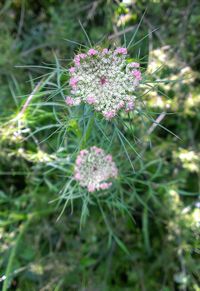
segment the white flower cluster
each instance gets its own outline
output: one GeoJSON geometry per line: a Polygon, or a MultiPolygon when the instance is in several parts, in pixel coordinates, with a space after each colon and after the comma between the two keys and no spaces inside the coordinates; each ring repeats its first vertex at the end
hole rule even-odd
{"type": "Polygon", "coordinates": [[[113,160],[111,155],[106,155],[103,149],[94,146],[86,150],[81,150],[76,160],[74,172],[74,176],[75,180],[79,182],[82,187],[87,187],[89,192],[93,192],[96,190],[102,190],[107,189],[112,186],[112,182],[107,181],[108,179],[117,177],[118,171],[116,166],[113,160]]]}
{"type": "Polygon", "coordinates": [[[69,72],[71,77],[69,83],[71,87],[71,96],[66,96],[66,103],[70,106],[79,105],[82,101],[89,104],[93,105],[95,110],[101,112],[106,119],[110,119],[114,117],[120,109],[124,108],[127,111],[133,110],[135,97],[134,95],[135,89],[138,85],[141,79],[141,73],[139,70],[139,63],[134,62],[130,63],[127,62],[127,48],[117,48],[114,50],[109,50],[105,48],[100,50],[93,49],[89,49],[87,53],[82,53],[75,56],[74,61],[74,67],[69,68],[69,72]]]}

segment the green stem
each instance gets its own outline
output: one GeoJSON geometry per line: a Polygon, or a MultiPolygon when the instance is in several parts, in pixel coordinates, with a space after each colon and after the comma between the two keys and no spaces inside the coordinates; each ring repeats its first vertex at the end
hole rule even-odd
{"type": "Polygon", "coordinates": [[[93,129],[94,121],[95,118],[93,114],[92,118],[91,116],[88,122],[85,130],[83,134],[84,135],[83,138],[81,145],[81,148],[85,148],[87,145],[87,141],[89,138],[93,129]]]}
{"type": "Polygon", "coordinates": [[[29,216],[27,220],[20,228],[20,230],[17,238],[15,244],[12,249],[9,257],[7,266],[5,274],[5,280],[3,284],[3,288],[2,291],[7,291],[9,287],[9,281],[10,275],[12,271],[12,268],[14,260],[17,250],[19,243],[21,240],[30,222],[31,222],[32,216],[29,216]]]}
{"type": "Polygon", "coordinates": [[[147,254],[150,255],[151,253],[150,241],[149,236],[148,221],[148,209],[145,207],[143,211],[142,222],[142,223],[144,242],[147,254]]]}

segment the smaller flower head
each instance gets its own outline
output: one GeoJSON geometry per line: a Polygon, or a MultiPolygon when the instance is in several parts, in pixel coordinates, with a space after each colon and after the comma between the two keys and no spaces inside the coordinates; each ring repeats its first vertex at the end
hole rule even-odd
{"type": "Polygon", "coordinates": [[[111,178],[116,178],[118,174],[117,168],[113,160],[111,155],[106,155],[103,149],[94,146],[86,150],[82,150],[77,157],[75,164],[74,175],[74,179],[83,187],[87,187],[88,192],[93,192],[97,190],[104,190],[110,188],[113,182],[107,182],[111,178]]]}

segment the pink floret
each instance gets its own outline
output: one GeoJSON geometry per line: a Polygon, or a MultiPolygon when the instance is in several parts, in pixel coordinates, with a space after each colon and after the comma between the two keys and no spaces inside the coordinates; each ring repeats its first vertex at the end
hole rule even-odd
{"type": "Polygon", "coordinates": [[[81,150],[80,153],[81,158],[82,157],[86,155],[88,152],[87,150],[81,150]]]}
{"type": "Polygon", "coordinates": [[[80,58],[80,59],[84,59],[88,56],[86,54],[82,53],[78,55],[80,58]]]}
{"type": "Polygon", "coordinates": [[[71,67],[69,70],[70,73],[74,73],[75,71],[75,67],[71,67]]]}
{"type": "Polygon", "coordinates": [[[74,177],[75,177],[76,180],[81,180],[81,176],[80,173],[76,173],[74,177]]]}
{"type": "Polygon", "coordinates": [[[74,59],[74,62],[76,66],[80,66],[80,56],[78,55],[76,55],[74,59]]]}
{"type": "Polygon", "coordinates": [[[132,62],[131,64],[130,62],[130,67],[139,68],[140,66],[140,64],[136,62],[132,62]]]}
{"type": "Polygon", "coordinates": [[[100,189],[104,190],[110,188],[112,184],[113,183],[103,183],[99,186],[100,188],[100,189]]]}
{"type": "Polygon", "coordinates": [[[67,96],[65,101],[67,105],[72,106],[74,105],[74,99],[72,98],[73,97],[67,96]]]}
{"type": "Polygon", "coordinates": [[[92,96],[88,96],[87,99],[87,103],[90,104],[94,104],[95,102],[95,98],[92,96]]]}
{"type": "Polygon", "coordinates": [[[130,111],[134,109],[134,102],[133,101],[129,101],[126,105],[126,111],[130,111]]]}
{"type": "Polygon", "coordinates": [[[74,77],[70,78],[70,79],[69,83],[72,88],[75,89],[77,85],[78,81],[78,79],[74,77]]]}
{"type": "Polygon", "coordinates": [[[142,73],[138,70],[134,70],[132,73],[134,77],[138,80],[141,80],[142,79],[141,74],[142,73]]]}
{"type": "Polygon", "coordinates": [[[84,59],[88,56],[86,54],[82,53],[77,55],[76,55],[74,59],[74,61],[75,65],[79,67],[80,65],[81,58],[82,59],[84,59]]]}
{"type": "Polygon", "coordinates": [[[103,150],[102,149],[95,146],[91,147],[91,148],[96,154],[103,153],[103,150]]]}
{"type": "Polygon", "coordinates": [[[97,148],[96,146],[95,150],[96,154],[99,154],[103,152],[104,151],[100,148],[97,148]]]}
{"type": "Polygon", "coordinates": [[[117,105],[117,109],[120,109],[124,107],[124,101],[120,101],[117,105]]]}
{"type": "Polygon", "coordinates": [[[107,161],[111,162],[112,160],[112,156],[111,155],[107,155],[106,158],[107,161]]]}
{"type": "Polygon", "coordinates": [[[104,116],[107,118],[105,119],[111,119],[117,114],[113,111],[109,111],[105,113],[104,112],[104,116]]]}
{"type": "Polygon", "coordinates": [[[88,192],[94,192],[95,190],[95,186],[91,184],[89,185],[88,185],[87,189],[88,187],[88,192]]]}
{"type": "Polygon", "coordinates": [[[98,54],[98,51],[94,49],[89,49],[88,51],[88,55],[92,56],[98,54]]]}
{"type": "Polygon", "coordinates": [[[119,54],[123,54],[126,55],[127,53],[127,49],[122,47],[120,48],[121,47],[117,48],[116,47],[115,53],[119,54]]]}
{"type": "Polygon", "coordinates": [[[103,54],[108,54],[109,50],[106,48],[105,47],[102,51],[103,54]]]}
{"type": "Polygon", "coordinates": [[[82,161],[81,156],[78,156],[76,160],[76,165],[79,166],[81,165],[82,161]]]}

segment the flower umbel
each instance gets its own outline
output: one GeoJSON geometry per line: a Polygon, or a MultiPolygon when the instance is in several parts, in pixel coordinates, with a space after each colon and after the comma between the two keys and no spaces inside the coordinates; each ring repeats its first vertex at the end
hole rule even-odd
{"type": "Polygon", "coordinates": [[[71,76],[69,83],[71,87],[71,95],[70,97],[77,101],[73,102],[67,102],[68,105],[73,106],[84,102],[93,106],[95,110],[101,112],[106,119],[110,119],[114,117],[120,109],[124,108],[127,111],[134,110],[135,90],[141,80],[141,73],[139,70],[139,63],[135,62],[129,63],[127,61],[127,49],[118,47],[114,50],[109,50],[106,48],[100,50],[94,49],[89,49],[87,53],[83,53],[75,55],[74,60],[74,66],[69,69],[70,76],[71,76]]]}
{"type": "Polygon", "coordinates": [[[82,187],[87,187],[89,192],[93,192],[96,190],[102,190],[107,189],[112,186],[112,182],[108,182],[108,179],[117,177],[118,171],[116,166],[113,160],[111,155],[106,155],[103,149],[94,146],[86,150],[81,150],[77,157],[74,172],[74,176],[75,180],[79,182],[82,187]]]}

